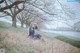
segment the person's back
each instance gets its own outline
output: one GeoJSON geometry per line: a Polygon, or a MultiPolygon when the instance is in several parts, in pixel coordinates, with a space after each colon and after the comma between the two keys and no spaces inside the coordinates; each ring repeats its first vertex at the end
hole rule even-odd
{"type": "Polygon", "coordinates": [[[34,35],[35,32],[33,27],[30,27],[29,30],[29,36],[30,36],[34,35]]]}

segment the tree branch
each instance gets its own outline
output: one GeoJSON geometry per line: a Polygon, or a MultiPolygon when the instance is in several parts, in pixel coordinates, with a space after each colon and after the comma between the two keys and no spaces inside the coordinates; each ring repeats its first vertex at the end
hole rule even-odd
{"type": "Polygon", "coordinates": [[[16,1],[10,5],[0,8],[0,12],[3,12],[4,10],[12,8],[14,5],[17,5],[26,1],[16,1]]]}
{"type": "Polygon", "coordinates": [[[52,15],[53,16],[57,14],[51,13],[50,13],[46,11],[41,8],[40,8],[32,3],[28,2],[26,3],[28,3],[34,7],[35,7],[41,10],[47,14],[52,15]]]}

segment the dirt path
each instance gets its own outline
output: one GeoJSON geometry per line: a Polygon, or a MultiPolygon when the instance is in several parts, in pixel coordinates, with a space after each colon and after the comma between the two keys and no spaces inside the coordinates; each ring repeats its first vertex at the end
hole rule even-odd
{"type": "MultiPolygon", "coordinates": [[[[16,46],[16,48],[15,49],[18,50],[18,52],[15,51],[15,53],[18,53],[19,51],[21,51],[21,53],[29,53],[30,51],[33,51],[33,53],[80,53],[80,48],[77,48],[67,43],[61,41],[54,38],[53,40],[50,40],[50,39],[43,37],[44,40],[34,40],[29,37],[27,37],[27,34],[24,33],[20,33],[18,32],[18,33],[17,32],[13,32],[13,31],[3,31],[0,34],[3,35],[5,37],[4,41],[6,41],[8,43],[8,46],[9,44],[11,45],[12,44],[13,47],[15,47],[16,46]],[[14,45],[14,46],[13,45],[14,45]]],[[[6,44],[7,45],[7,44],[6,44]]]]}

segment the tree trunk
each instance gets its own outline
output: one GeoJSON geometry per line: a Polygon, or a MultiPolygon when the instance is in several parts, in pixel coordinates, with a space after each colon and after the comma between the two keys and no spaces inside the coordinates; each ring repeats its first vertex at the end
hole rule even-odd
{"type": "Polygon", "coordinates": [[[14,15],[12,18],[12,25],[13,27],[17,27],[16,24],[16,17],[14,15]]]}
{"type": "Polygon", "coordinates": [[[23,22],[23,17],[21,20],[21,27],[23,28],[24,23],[23,22]]]}

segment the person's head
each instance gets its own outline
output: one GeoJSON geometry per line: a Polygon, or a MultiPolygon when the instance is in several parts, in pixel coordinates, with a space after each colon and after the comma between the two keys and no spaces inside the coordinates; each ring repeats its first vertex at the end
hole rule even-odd
{"type": "Polygon", "coordinates": [[[38,27],[37,23],[34,23],[35,29],[38,29],[38,27]]]}
{"type": "Polygon", "coordinates": [[[31,23],[30,26],[31,27],[35,29],[38,29],[37,23],[31,23]]]}

